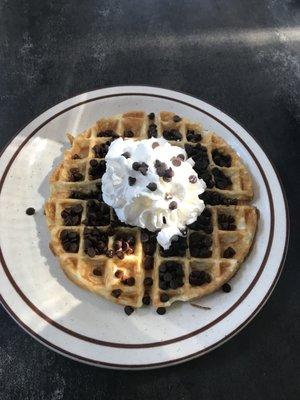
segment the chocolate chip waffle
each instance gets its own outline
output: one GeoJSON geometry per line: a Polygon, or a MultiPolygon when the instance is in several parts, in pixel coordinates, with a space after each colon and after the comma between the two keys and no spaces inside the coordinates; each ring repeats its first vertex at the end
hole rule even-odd
{"type": "Polygon", "coordinates": [[[50,247],[59,260],[64,272],[74,283],[107,299],[126,306],[125,311],[128,315],[136,308],[146,305],[153,304],[159,314],[164,314],[166,308],[176,301],[196,299],[215,291],[234,275],[250,250],[256,230],[258,214],[256,208],[248,204],[253,196],[251,177],[238,156],[225,141],[211,132],[204,131],[201,125],[193,123],[170,112],[162,112],[157,115],[140,112],[129,112],[109,118],[102,118],[93,126],[76,137],[68,135],[72,147],[65,152],[64,160],[53,172],[50,179],[51,195],[45,206],[46,217],[51,235],[50,247]],[[187,227],[184,237],[179,237],[166,251],[157,244],[156,234],[139,228],[126,225],[119,221],[113,210],[102,201],[101,180],[106,168],[104,159],[111,142],[118,137],[131,138],[138,140],[161,136],[176,145],[185,148],[188,156],[194,159],[196,173],[206,182],[207,190],[201,195],[207,207],[194,223],[187,227]]]}

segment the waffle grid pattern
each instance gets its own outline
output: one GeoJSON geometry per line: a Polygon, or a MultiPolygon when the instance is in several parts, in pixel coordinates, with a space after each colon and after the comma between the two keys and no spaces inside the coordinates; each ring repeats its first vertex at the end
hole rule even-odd
{"type": "Polygon", "coordinates": [[[248,253],[254,237],[257,221],[257,210],[248,204],[253,195],[251,177],[237,155],[224,141],[213,133],[204,131],[200,125],[191,123],[183,118],[176,119],[172,113],[163,112],[151,119],[143,112],[130,112],[114,117],[100,120],[93,126],[74,138],[70,134],[71,149],[65,152],[64,160],[53,172],[50,180],[51,195],[45,206],[46,216],[51,235],[51,247],[55,255],[59,257],[61,266],[69,278],[75,283],[108,299],[117,303],[134,307],[142,306],[144,296],[150,296],[152,304],[156,307],[167,307],[177,300],[184,301],[201,297],[214,291],[231,278],[248,253]],[[181,147],[198,144],[187,140],[187,132],[192,131],[202,134],[202,139],[198,142],[206,148],[209,162],[208,169],[219,168],[232,182],[230,188],[222,189],[214,187],[207,190],[219,193],[229,199],[236,199],[236,204],[227,206],[218,205],[206,207],[211,211],[212,232],[205,235],[212,239],[211,256],[205,258],[195,257],[190,245],[191,235],[204,234],[202,230],[187,228],[187,247],[185,251],[181,249],[180,256],[173,254],[164,257],[158,244],[148,257],[153,257],[153,269],[144,269],[145,254],[141,236],[142,229],[126,226],[118,221],[113,210],[109,209],[109,220],[101,220],[101,216],[95,220],[92,226],[83,224],[88,218],[88,198],[96,198],[101,195],[101,177],[105,169],[103,165],[107,143],[114,138],[109,136],[113,132],[122,137],[132,137],[138,140],[148,138],[149,129],[159,137],[163,136],[163,132],[175,130],[181,132],[182,140],[169,142],[181,147]],[[113,249],[117,236],[131,235],[135,241],[133,254],[125,254],[124,258],[102,254],[89,256],[85,250],[84,231],[94,227],[107,237],[106,249],[113,249]],[[160,266],[169,261],[176,261],[183,267],[183,286],[173,289],[161,290],[159,274],[160,266]],[[77,232],[79,236],[78,252],[66,252],[61,242],[61,234],[64,230],[77,232]],[[67,225],[61,214],[64,210],[79,204],[83,206],[78,225],[67,225]],[[195,270],[208,272],[212,281],[198,286],[192,286],[189,281],[190,272],[195,270]],[[231,167],[221,167],[215,164],[212,154],[214,150],[231,156],[231,167]],[[217,219],[221,214],[232,215],[237,229],[231,231],[222,229],[217,219]],[[228,246],[234,247],[235,255],[231,258],[222,257],[228,246]],[[153,284],[145,287],[144,282],[145,278],[152,278],[153,284]],[[134,285],[130,286],[126,284],[126,280],[131,277],[135,279],[134,285]],[[168,293],[168,300],[161,301],[161,293],[168,293]],[[91,174],[91,159],[97,161],[101,168],[93,161],[94,169],[91,174]],[[72,171],[75,167],[79,174],[75,173],[75,179],[72,171]],[[121,294],[114,295],[119,289],[121,294]]]}

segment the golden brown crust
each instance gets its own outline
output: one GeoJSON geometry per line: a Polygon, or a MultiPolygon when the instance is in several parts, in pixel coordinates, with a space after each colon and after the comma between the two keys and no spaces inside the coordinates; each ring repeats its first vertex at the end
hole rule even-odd
{"type": "MultiPolygon", "coordinates": [[[[68,135],[72,147],[65,152],[64,159],[53,171],[50,178],[51,195],[45,206],[46,217],[51,236],[50,247],[55,255],[59,257],[60,265],[69,279],[79,286],[116,303],[138,307],[142,306],[142,299],[145,293],[149,294],[155,307],[171,305],[175,301],[185,301],[201,297],[215,291],[233,276],[250,251],[257,227],[258,211],[248,203],[253,198],[253,189],[251,176],[234,150],[221,138],[211,132],[204,132],[201,125],[190,122],[184,118],[180,119],[174,118],[174,113],[162,112],[155,117],[155,121],[150,121],[143,111],[131,111],[124,114],[100,119],[92,127],[75,137],[68,135]],[[231,156],[232,167],[217,167],[231,178],[232,186],[229,190],[213,189],[213,191],[232,199],[237,199],[239,204],[227,206],[220,205],[208,206],[212,214],[213,231],[211,235],[213,241],[211,258],[192,257],[188,248],[185,257],[162,257],[157,246],[154,256],[154,270],[146,271],[143,266],[144,255],[139,228],[117,227],[117,233],[128,232],[135,237],[136,242],[134,254],[126,255],[123,260],[115,256],[111,258],[101,255],[91,258],[84,252],[83,239],[84,225],[66,227],[61,216],[62,209],[81,203],[83,209],[81,221],[86,218],[87,203],[85,199],[70,198],[71,192],[78,191],[86,195],[92,191],[96,191],[101,179],[92,180],[89,174],[89,161],[95,157],[93,146],[106,143],[111,137],[97,137],[97,132],[112,130],[121,136],[127,131],[131,131],[136,140],[147,138],[149,123],[156,123],[158,136],[165,130],[178,129],[183,136],[183,140],[174,144],[183,147],[187,143],[186,136],[187,130],[194,130],[202,134],[201,144],[207,148],[211,167],[215,167],[212,157],[213,150],[217,149],[231,156]],[[184,271],[184,285],[174,290],[168,289],[169,301],[162,303],[159,297],[163,291],[159,288],[159,265],[166,260],[174,260],[182,264],[184,271]],[[81,238],[78,253],[68,253],[63,249],[60,239],[60,234],[65,229],[77,232],[81,238]],[[211,282],[198,286],[189,285],[189,275],[192,270],[206,270],[212,278],[211,282]],[[237,229],[232,231],[222,230],[218,224],[218,214],[233,215],[237,229]],[[115,274],[117,270],[122,271],[123,277],[134,277],[136,283],[132,286],[125,285],[115,274]],[[70,182],[70,172],[71,168],[77,168],[83,177],[82,181],[70,182]],[[143,284],[145,277],[153,277],[153,286],[145,291],[143,284]],[[231,258],[224,258],[224,251],[229,247],[235,248],[235,255],[231,258]],[[113,296],[112,291],[121,289],[121,295],[117,297],[113,296]]],[[[108,248],[113,248],[114,237],[109,235],[108,248]]],[[[106,232],[108,226],[99,227],[100,232],[106,232]]],[[[188,228],[187,240],[194,231],[188,228]]],[[[109,218],[113,218],[113,210],[109,218]]]]}

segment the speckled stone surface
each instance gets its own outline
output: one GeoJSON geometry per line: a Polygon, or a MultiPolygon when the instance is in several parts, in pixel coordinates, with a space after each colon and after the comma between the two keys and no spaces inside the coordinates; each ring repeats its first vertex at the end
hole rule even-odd
{"type": "Polygon", "coordinates": [[[280,399],[295,400],[300,398],[300,330],[299,295],[300,277],[299,258],[296,246],[299,235],[299,176],[300,68],[299,64],[300,44],[300,5],[298,0],[231,0],[167,1],[161,0],[111,1],[89,0],[56,1],[2,0],[0,4],[0,148],[4,145],[18,130],[45,109],[76,94],[101,87],[123,84],[148,84],[188,92],[218,107],[235,118],[258,138],[271,157],[281,176],[288,196],[292,221],[290,250],[282,276],[272,296],[265,307],[249,326],[222,347],[203,357],[179,366],[157,371],[133,372],[112,371],[85,366],[67,359],[45,348],[21,330],[11,318],[0,307],[0,400],[123,399],[170,399],[174,400],[211,399],[252,399],[259,400],[280,399]]]}

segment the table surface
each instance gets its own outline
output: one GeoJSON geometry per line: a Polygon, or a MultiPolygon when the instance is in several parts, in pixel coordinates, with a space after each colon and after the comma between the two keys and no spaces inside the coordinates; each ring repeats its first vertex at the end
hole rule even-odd
{"type": "Polygon", "coordinates": [[[41,112],[58,102],[80,93],[97,88],[126,84],[147,84],[187,92],[214,105],[235,118],[259,140],[279,171],[288,196],[291,218],[291,234],[290,247],[282,277],[267,304],[255,319],[237,336],[213,352],[193,361],[167,369],[139,372],[120,372],[89,367],[67,359],[47,349],[23,332],[0,306],[0,387],[2,400],[119,399],[164,399],[168,397],[174,400],[204,399],[300,399],[300,349],[299,344],[300,326],[299,299],[300,269],[295,247],[296,234],[299,230],[299,172],[300,71],[299,63],[300,45],[300,3],[295,0],[249,0],[153,1],[79,0],[59,1],[1,0],[0,5],[0,133],[0,149],[22,127],[41,112]]]}

